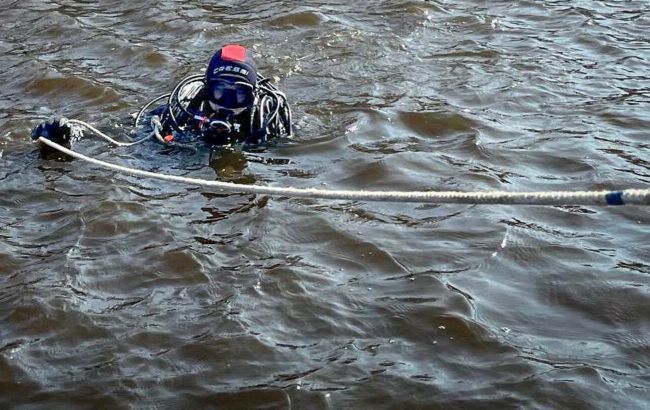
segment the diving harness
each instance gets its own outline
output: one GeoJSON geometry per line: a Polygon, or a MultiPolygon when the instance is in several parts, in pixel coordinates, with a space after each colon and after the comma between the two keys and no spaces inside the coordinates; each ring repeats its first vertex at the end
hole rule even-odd
{"type": "Polygon", "coordinates": [[[259,74],[257,84],[254,90],[254,103],[242,114],[238,115],[236,121],[233,115],[227,115],[216,118],[211,118],[198,107],[193,107],[192,103],[205,89],[205,76],[199,74],[188,76],[181,80],[170,93],[159,96],[146,103],[137,114],[134,120],[134,129],[138,127],[151,106],[162,100],[167,99],[167,106],[162,113],[150,116],[150,124],[154,134],[159,141],[168,145],[183,141],[187,141],[201,137],[202,130],[210,130],[228,134],[239,131],[242,119],[247,122],[249,132],[244,141],[245,144],[263,144],[273,139],[283,137],[292,138],[291,111],[285,94],[266,78],[259,74]],[[165,125],[170,124],[173,133],[163,136],[165,125]],[[195,130],[199,130],[198,136],[195,130]]]}

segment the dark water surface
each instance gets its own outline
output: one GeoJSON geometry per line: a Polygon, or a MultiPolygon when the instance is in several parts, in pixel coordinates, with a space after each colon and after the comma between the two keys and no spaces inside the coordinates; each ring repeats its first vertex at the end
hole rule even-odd
{"type": "Polygon", "coordinates": [[[147,99],[168,91],[182,76],[203,70],[212,52],[224,42],[240,42],[254,49],[263,74],[277,78],[295,107],[296,140],[260,154],[238,172],[236,159],[210,165],[203,149],[169,152],[153,142],[132,150],[109,147],[98,139],[85,138],[74,148],[98,158],[141,168],[200,178],[245,181],[278,186],[385,189],[537,190],[647,187],[650,180],[650,4],[646,1],[306,1],[160,1],[156,2],[0,0],[0,181],[0,408],[11,408],[495,408],[644,409],[650,405],[650,214],[646,208],[447,206],[345,202],[234,195],[120,175],[77,161],[46,161],[27,140],[30,127],[55,113],[88,121],[118,136],[129,129],[119,125],[147,99]]]}

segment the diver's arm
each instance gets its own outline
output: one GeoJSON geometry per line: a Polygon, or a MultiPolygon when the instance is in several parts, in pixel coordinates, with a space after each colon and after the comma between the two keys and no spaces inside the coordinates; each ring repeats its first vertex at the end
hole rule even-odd
{"type": "Polygon", "coordinates": [[[42,137],[64,146],[70,147],[70,141],[73,133],[67,119],[63,117],[54,117],[39,124],[33,128],[31,135],[32,140],[35,141],[42,137]]]}
{"type": "MultiPolygon", "coordinates": [[[[164,104],[151,111],[146,115],[150,118],[155,118],[159,121],[158,132],[160,134],[162,142],[169,143],[174,141],[179,142],[195,138],[195,134],[200,133],[197,121],[190,117],[186,111],[168,104],[164,104]]],[[[187,103],[186,109],[193,111],[200,112],[203,105],[203,98],[201,93],[194,93],[191,95],[184,95],[180,97],[187,103]]],[[[152,128],[157,125],[152,123],[152,128]]]]}

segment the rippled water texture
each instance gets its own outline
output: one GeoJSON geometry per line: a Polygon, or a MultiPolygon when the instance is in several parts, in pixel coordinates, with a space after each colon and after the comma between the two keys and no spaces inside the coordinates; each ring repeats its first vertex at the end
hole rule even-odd
{"type": "Polygon", "coordinates": [[[650,392],[650,255],[647,208],[448,206],[321,201],[225,194],[112,173],[81,162],[44,159],[28,141],[29,128],[54,113],[88,121],[117,136],[126,134],[128,117],[146,100],[168,91],[185,74],[201,72],[213,50],[225,42],[240,42],[254,49],[263,74],[277,79],[295,107],[296,140],[264,152],[210,162],[204,149],[169,151],[152,142],[131,150],[107,147],[101,140],[85,138],[74,149],[113,162],[180,175],[282,186],[385,189],[533,190],[649,187],[650,165],[648,138],[650,122],[650,5],[645,1],[305,1],[160,1],[156,2],[3,0],[0,18],[0,183],[0,408],[477,408],[530,408],[647,409],[650,392]]]}

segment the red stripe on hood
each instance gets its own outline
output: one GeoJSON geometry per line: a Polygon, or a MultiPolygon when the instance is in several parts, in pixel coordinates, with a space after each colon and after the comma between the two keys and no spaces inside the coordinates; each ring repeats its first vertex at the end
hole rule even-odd
{"type": "Polygon", "coordinates": [[[221,57],[223,60],[228,61],[245,62],[246,58],[246,50],[243,46],[237,45],[227,45],[222,48],[222,52],[221,57]]]}

